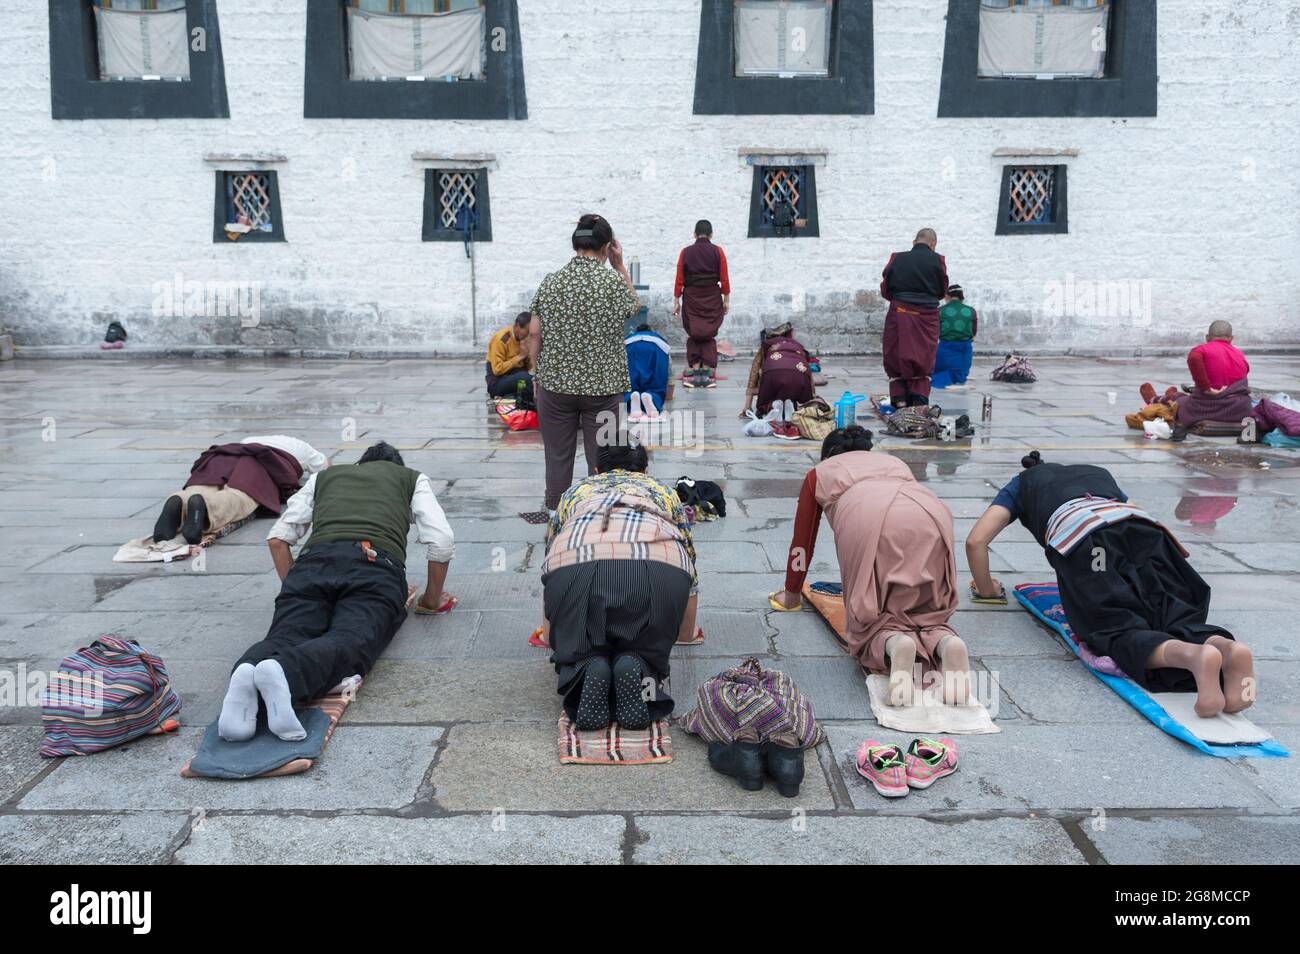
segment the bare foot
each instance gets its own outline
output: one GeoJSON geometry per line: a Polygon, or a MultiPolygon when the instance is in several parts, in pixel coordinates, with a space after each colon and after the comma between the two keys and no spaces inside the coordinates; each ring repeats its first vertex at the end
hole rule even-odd
{"type": "Polygon", "coordinates": [[[916,644],[910,636],[900,635],[891,638],[889,653],[891,667],[888,700],[889,705],[895,707],[912,705],[913,695],[913,669],[915,664],[916,644]]]}
{"type": "Polygon", "coordinates": [[[1257,692],[1252,653],[1248,647],[1223,637],[1212,637],[1206,642],[1217,649],[1223,657],[1222,682],[1225,693],[1224,711],[1228,713],[1236,713],[1250,707],[1255,700],[1257,692]]]}
{"type": "Polygon", "coordinates": [[[1220,679],[1224,656],[1212,645],[1207,644],[1196,648],[1197,650],[1189,668],[1195,679],[1198,689],[1198,697],[1194,708],[1198,716],[1210,718],[1220,714],[1225,706],[1225,698],[1220,679]]]}
{"type": "Polygon", "coordinates": [[[961,639],[956,637],[949,637],[941,647],[942,697],[945,705],[967,705],[969,701],[970,684],[969,659],[967,647],[961,639]]]}

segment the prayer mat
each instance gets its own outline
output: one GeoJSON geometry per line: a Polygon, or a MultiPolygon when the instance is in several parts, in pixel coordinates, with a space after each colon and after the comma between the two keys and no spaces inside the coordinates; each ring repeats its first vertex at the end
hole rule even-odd
{"type": "Polygon", "coordinates": [[[623,728],[614,722],[606,729],[594,731],[580,731],[575,728],[566,713],[562,712],[558,724],[558,751],[561,764],[621,765],[640,765],[672,762],[672,746],[668,719],[655,721],[648,729],[635,731],[623,728]]]}
{"type": "Polygon", "coordinates": [[[550,518],[550,514],[544,510],[543,511],[525,512],[519,512],[518,515],[528,523],[534,525],[539,525],[547,523],[550,518]]]}
{"type": "MultiPolygon", "coordinates": [[[[937,687],[916,687],[915,704],[907,707],[892,707],[887,705],[889,676],[866,673],[866,682],[873,716],[882,727],[921,735],[943,733],[968,734],[987,734],[1000,732],[985,706],[977,700],[967,706],[950,706],[943,704],[937,693],[937,687]]],[[[815,583],[805,585],[802,595],[826,621],[834,632],[838,642],[844,646],[845,612],[842,595],[829,593],[824,588],[832,586],[839,588],[839,584],[815,583]]]]}
{"type": "Polygon", "coordinates": [[[1097,657],[1076,641],[1060,606],[1059,590],[1056,584],[1018,584],[1014,591],[1017,600],[1035,617],[1061,636],[1067,647],[1083,660],[1090,671],[1162,731],[1206,754],[1228,758],[1251,757],[1289,757],[1289,751],[1240,713],[1204,719],[1194,714],[1195,693],[1149,693],[1115,668],[1113,673],[1096,667],[1089,659],[1115,666],[1109,657],[1097,657]]]}
{"type": "Polygon", "coordinates": [[[923,736],[934,736],[940,734],[993,734],[1001,731],[984,705],[972,696],[972,701],[966,705],[947,705],[943,703],[938,686],[918,687],[913,697],[913,704],[906,706],[891,706],[887,703],[889,692],[889,675],[870,674],[866,678],[872,714],[882,727],[923,736]]]}
{"type": "Polygon", "coordinates": [[[251,514],[246,517],[232,522],[216,530],[205,534],[200,544],[192,545],[188,543],[179,535],[172,540],[157,544],[151,536],[130,541],[120,547],[113,557],[113,562],[172,562],[186,559],[220,539],[236,531],[253,520],[257,514],[251,514]]]}
{"type": "Polygon", "coordinates": [[[207,727],[197,753],[181,770],[182,777],[239,780],[285,776],[306,772],[322,757],[337,725],[360,686],[359,682],[342,693],[330,694],[296,710],[308,737],[298,742],[285,742],[269,732],[263,713],[259,713],[257,732],[246,742],[228,742],[220,737],[216,720],[207,727]]]}

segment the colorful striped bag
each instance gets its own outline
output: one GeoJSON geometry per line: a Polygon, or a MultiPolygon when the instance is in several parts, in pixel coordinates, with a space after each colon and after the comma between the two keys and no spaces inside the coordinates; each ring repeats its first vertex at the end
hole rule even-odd
{"type": "Polygon", "coordinates": [[[97,753],[143,735],[173,731],[180,726],[176,716],[182,707],[163,661],[134,642],[107,634],[63,660],[43,692],[42,719],[45,736],[39,754],[46,758],[97,753]]]}

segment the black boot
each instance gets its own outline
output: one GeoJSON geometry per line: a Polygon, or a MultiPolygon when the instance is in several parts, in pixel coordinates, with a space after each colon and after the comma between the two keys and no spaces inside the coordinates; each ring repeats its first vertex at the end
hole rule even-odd
{"type": "Polygon", "coordinates": [[[611,668],[607,659],[600,656],[590,658],[583,670],[583,681],[577,710],[574,720],[575,727],[581,731],[596,731],[607,728],[610,722],[610,705],[611,668]]]}
{"type": "Polygon", "coordinates": [[[153,536],[154,543],[161,543],[172,540],[179,532],[182,520],[183,504],[180,497],[173,495],[166,500],[154,527],[153,536]]]}
{"type": "Polygon", "coordinates": [[[643,695],[642,681],[644,677],[643,664],[638,656],[628,653],[619,656],[615,659],[612,672],[614,691],[614,719],[621,727],[632,730],[643,730],[649,727],[651,718],[647,703],[643,695]]]}
{"type": "Polygon", "coordinates": [[[720,773],[736,778],[742,788],[749,791],[760,791],[763,786],[763,760],[760,744],[753,742],[734,742],[729,745],[710,743],[708,751],[708,759],[711,767],[720,773]]]}
{"type": "Polygon", "coordinates": [[[762,750],[766,771],[774,780],[781,795],[788,798],[797,797],[804,774],[804,749],[800,747],[791,747],[768,741],[763,744],[762,750]]]}
{"type": "Polygon", "coordinates": [[[206,502],[201,495],[195,494],[190,496],[186,504],[186,510],[182,528],[182,532],[187,542],[193,545],[201,543],[208,524],[206,502]]]}

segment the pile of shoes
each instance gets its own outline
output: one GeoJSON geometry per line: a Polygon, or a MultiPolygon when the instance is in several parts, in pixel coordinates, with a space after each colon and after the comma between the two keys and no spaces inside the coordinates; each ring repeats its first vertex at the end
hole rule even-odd
{"type": "Polygon", "coordinates": [[[714,369],[706,367],[688,368],[683,379],[684,386],[688,388],[717,388],[716,373],[714,369]]]}

